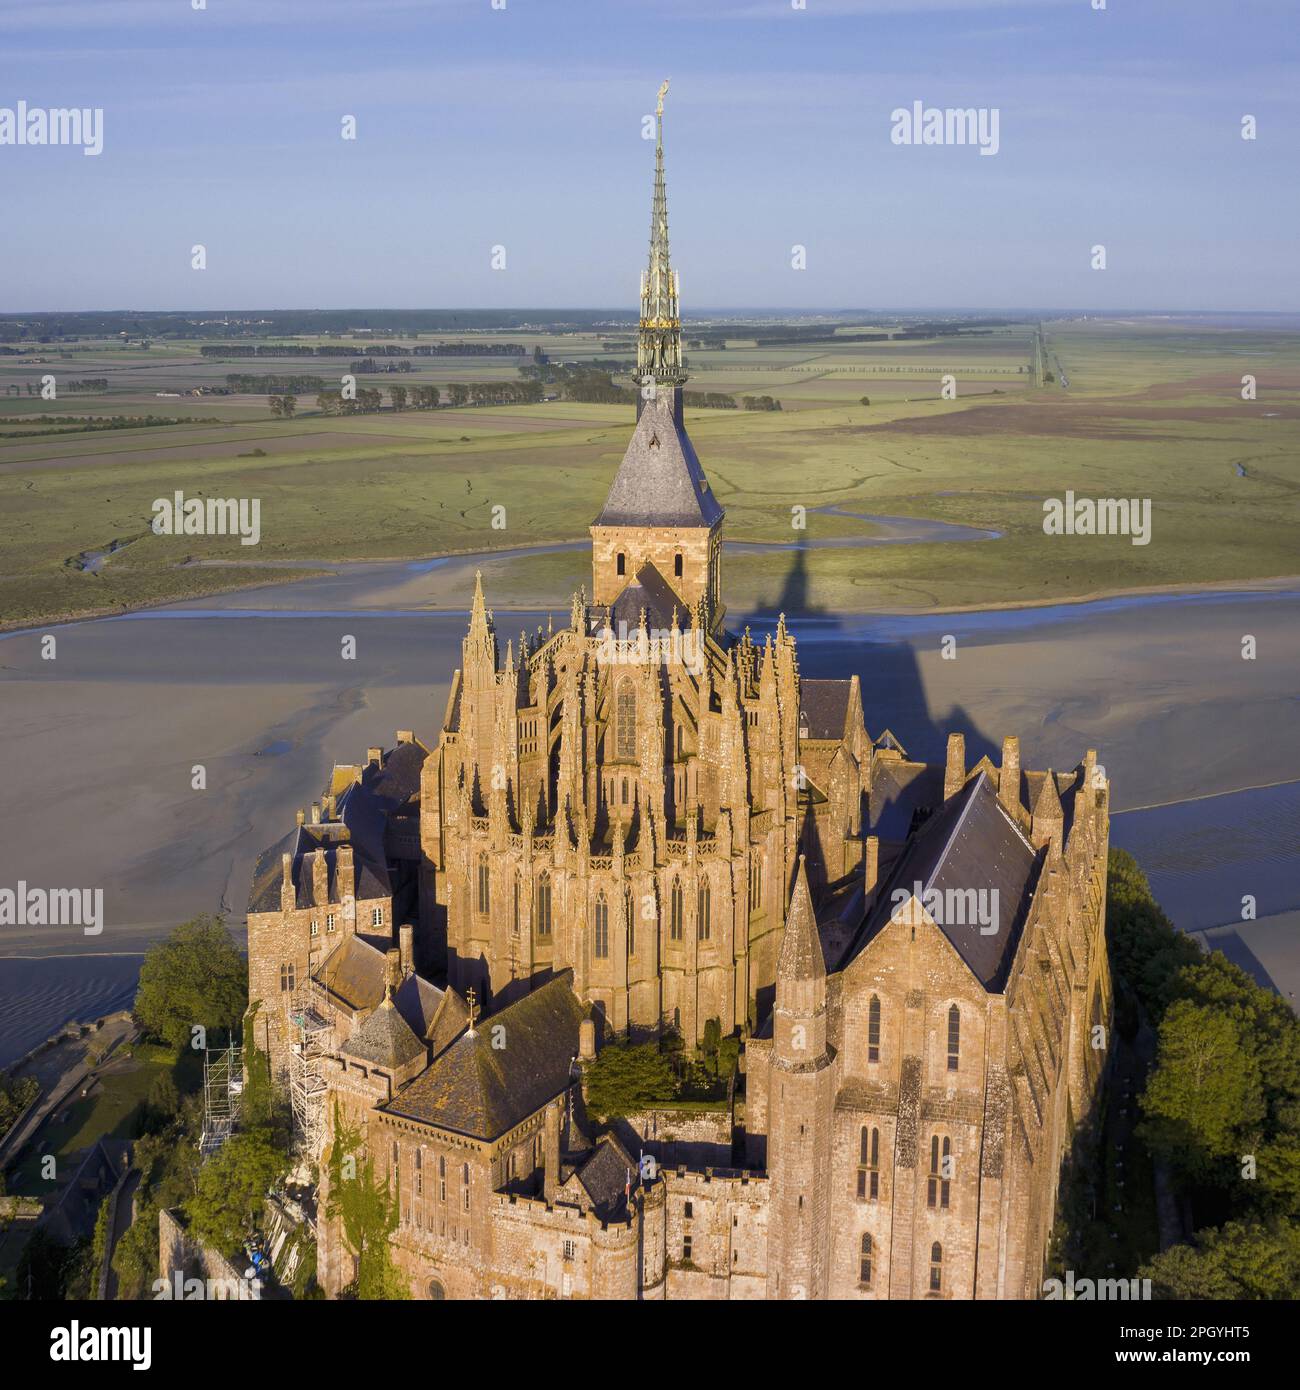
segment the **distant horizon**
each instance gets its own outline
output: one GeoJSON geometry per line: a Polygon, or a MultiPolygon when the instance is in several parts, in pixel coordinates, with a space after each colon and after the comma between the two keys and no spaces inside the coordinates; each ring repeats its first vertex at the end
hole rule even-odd
{"type": "MultiPolygon", "coordinates": [[[[1090,308],[1015,306],[886,305],[863,308],[835,308],[824,306],[708,306],[682,313],[682,323],[735,319],[914,317],[921,315],[956,318],[1003,318],[1021,321],[1030,318],[1217,318],[1286,319],[1300,322],[1300,309],[1265,310],[1228,307],[1212,308],[1090,308]]],[[[173,316],[283,314],[472,314],[500,316],[530,314],[558,317],[568,313],[587,315],[608,315],[610,324],[625,320],[631,327],[637,323],[637,309],[605,305],[517,305],[495,306],[480,304],[446,305],[280,305],[156,308],[139,307],[0,310],[0,320],[90,316],[173,316]]]]}

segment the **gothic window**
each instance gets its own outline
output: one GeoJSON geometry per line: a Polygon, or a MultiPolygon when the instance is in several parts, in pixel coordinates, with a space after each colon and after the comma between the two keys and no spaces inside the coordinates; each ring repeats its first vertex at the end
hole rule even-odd
{"type": "Polygon", "coordinates": [[[291,992],[296,988],[296,968],[293,963],[281,964],[280,973],[280,987],[282,991],[291,992]]]}
{"type": "Polygon", "coordinates": [[[619,684],[616,706],[617,737],[616,756],[620,759],[634,759],[636,754],[635,726],[636,722],[636,699],[635,690],[630,678],[626,678],[619,684]]]}
{"type": "Polygon", "coordinates": [[[517,871],[513,878],[512,893],[512,935],[518,936],[520,929],[520,877],[517,871]]]}
{"type": "Polygon", "coordinates": [[[959,1064],[960,1040],[960,1012],[958,1007],[955,1003],[950,1008],[948,1015],[947,1046],[947,1070],[952,1071],[958,1070],[959,1064]]]}
{"type": "Polygon", "coordinates": [[[543,873],[537,882],[535,913],[536,930],[538,938],[550,938],[552,929],[551,916],[551,885],[548,873],[543,873]]]}
{"type": "Polygon", "coordinates": [[[948,1209],[950,1201],[950,1178],[952,1170],[951,1143],[949,1138],[936,1133],[931,1139],[930,1170],[927,1186],[927,1204],[929,1208],[948,1209]]]}
{"type": "Polygon", "coordinates": [[[608,906],[604,891],[597,893],[594,911],[593,951],[596,958],[606,958],[609,954],[609,921],[608,906]]]}
{"type": "Polygon", "coordinates": [[[630,890],[625,893],[625,915],[627,930],[627,949],[629,957],[635,954],[635,907],[633,894],[630,890]]]}
{"type": "Polygon", "coordinates": [[[629,781],[625,776],[622,780],[621,791],[621,800],[623,805],[629,805],[629,781]]]}
{"type": "Polygon", "coordinates": [[[616,569],[619,576],[625,575],[626,569],[626,558],[624,553],[620,552],[617,555],[616,569]]]}
{"type": "Polygon", "coordinates": [[[674,576],[680,579],[683,575],[683,557],[681,553],[677,552],[674,557],[674,576]]]}
{"type": "Polygon", "coordinates": [[[487,915],[490,907],[490,874],[488,857],[486,853],[480,853],[478,860],[477,885],[477,903],[479,915],[487,915]]]}
{"type": "Polygon", "coordinates": [[[860,1200],[879,1200],[879,1132],[877,1128],[863,1126],[860,1131],[860,1149],[857,1179],[857,1195],[860,1200]]]}
{"type": "Polygon", "coordinates": [[[880,1047],[881,1007],[879,997],[873,994],[869,1003],[868,1024],[868,1054],[867,1059],[870,1064],[879,1062],[880,1047]]]}
{"type": "Polygon", "coordinates": [[[865,1233],[861,1236],[860,1249],[860,1272],[859,1281],[861,1286],[870,1288],[872,1280],[872,1266],[873,1244],[872,1235],[865,1233]]]}
{"type": "Polygon", "coordinates": [[[756,852],[751,855],[749,888],[750,898],[750,912],[760,910],[762,903],[762,863],[760,855],[756,852]]]}
{"type": "Polygon", "coordinates": [[[675,729],[675,756],[677,760],[681,760],[683,753],[683,728],[679,723],[675,729]]]}
{"type": "Polygon", "coordinates": [[[930,1259],[930,1270],[929,1287],[931,1292],[942,1292],[942,1261],[943,1257],[941,1244],[936,1242],[932,1244],[930,1259]]]}
{"type": "Polygon", "coordinates": [[[699,886],[697,898],[697,935],[699,940],[706,941],[710,940],[711,930],[710,910],[711,906],[711,890],[707,881],[702,881],[699,886]]]}
{"type": "Polygon", "coordinates": [[[671,891],[670,940],[679,941],[683,939],[683,900],[680,880],[674,879],[671,891]]]}

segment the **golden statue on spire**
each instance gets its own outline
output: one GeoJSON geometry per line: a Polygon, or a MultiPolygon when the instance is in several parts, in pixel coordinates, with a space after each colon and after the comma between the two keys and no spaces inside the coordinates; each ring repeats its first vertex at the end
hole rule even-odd
{"type": "Polygon", "coordinates": [[[664,98],[669,89],[669,79],[665,79],[660,86],[658,93],[656,112],[657,117],[662,117],[663,111],[664,98]]]}

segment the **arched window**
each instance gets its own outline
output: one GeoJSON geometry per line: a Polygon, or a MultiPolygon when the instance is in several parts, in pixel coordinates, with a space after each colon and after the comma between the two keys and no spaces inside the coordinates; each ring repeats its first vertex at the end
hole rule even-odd
{"type": "Polygon", "coordinates": [[[627,932],[627,949],[629,957],[635,954],[636,943],[635,922],[635,905],[632,891],[628,890],[625,894],[625,916],[627,932]]]}
{"type": "Polygon", "coordinates": [[[879,1200],[879,1128],[863,1126],[860,1131],[860,1148],[857,1181],[857,1195],[860,1200],[879,1200]]]}
{"type": "Polygon", "coordinates": [[[868,1054],[867,1059],[869,1063],[879,1063],[880,1051],[881,1006],[878,996],[873,995],[869,1003],[868,1022],[868,1054]]]}
{"type": "Polygon", "coordinates": [[[950,1199],[950,1181],[953,1169],[950,1138],[936,1134],[931,1137],[930,1172],[927,1185],[927,1205],[931,1208],[948,1209],[950,1199]]]}
{"type": "Polygon", "coordinates": [[[960,1040],[960,1012],[958,1006],[954,1003],[950,1008],[948,1014],[947,1047],[947,1070],[952,1071],[958,1070],[959,1064],[960,1040]]]}
{"type": "Polygon", "coordinates": [[[616,721],[617,727],[616,756],[621,759],[634,759],[636,755],[636,698],[634,686],[630,678],[624,678],[618,688],[616,704],[616,721]]]}
{"type": "Polygon", "coordinates": [[[536,933],[539,938],[549,938],[551,934],[551,885],[548,873],[544,873],[539,877],[536,887],[535,919],[536,933]]]}
{"type": "Polygon", "coordinates": [[[683,753],[683,729],[680,723],[675,728],[675,756],[677,760],[681,760],[683,753]]]}
{"type": "Polygon", "coordinates": [[[930,1259],[930,1272],[929,1287],[931,1292],[942,1292],[942,1264],[943,1256],[941,1243],[932,1243],[930,1259]]]}
{"type": "Polygon", "coordinates": [[[676,941],[683,940],[683,897],[679,879],[674,879],[671,890],[670,939],[676,941]]]}
{"type": "Polygon", "coordinates": [[[444,1301],[446,1297],[444,1286],[436,1279],[430,1281],[428,1288],[428,1295],[430,1300],[437,1301],[444,1301]]]}
{"type": "Polygon", "coordinates": [[[749,906],[751,913],[760,909],[762,905],[762,861],[759,853],[755,852],[751,855],[749,888],[750,900],[749,906]]]}
{"type": "Polygon", "coordinates": [[[868,1233],[864,1233],[861,1238],[860,1245],[860,1285],[864,1287],[870,1287],[872,1280],[872,1265],[873,1243],[872,1236],[868,1233]]]}
{"type": "Polygon", "coordinates": [[[521,886],[518,872],[513,876],[512,893],[512,935],[518,936],[520,931],[521,886]]]}
{"type": "Polygon", "coordinates": [[[617,554],[617,573],[620,577],[626,573],[626,558],[624,553],[621,552],[617,554]]]}
{"type": "Polygon", "coordinates": [[[415,1185],[416,1195],[420,1197],[423,1193],[422,1151],[418,1146],[414,1153],[415,1185]]]}
{"type": "Polygon", "coordinates": [[[593,918],[593,951],[596,958],[606,958],[609,954],[609,936],[608,905],[605,895],[602,890],[596,896],[593,918]]]}
{"type": "Polygon", "coordinates": [[[708,882],[705,880],[700,883],[697,896],[697,936],[700,941],[709,941],[711,934],[711,890],[708,882]]]}
{"type": "Polygon", "coordinates": [[[682,577],[683,573],[683,557],[681,553],[677,552],[674,557],[674,575],[678,578],[682,577]]]}
{"type": "Polygon", "coordinates": [[[629,805],[629,779],[625,777],[622,779],[621,796],[622,805],[629,805]]]}
{"type": "Polygon", "coordinates": [[[480,915],[487,915],[490,908],[490,874],[488,857],[486,853],[480,853],[478,860],[477,887],[477,899],[478,911],[480,915]]]}

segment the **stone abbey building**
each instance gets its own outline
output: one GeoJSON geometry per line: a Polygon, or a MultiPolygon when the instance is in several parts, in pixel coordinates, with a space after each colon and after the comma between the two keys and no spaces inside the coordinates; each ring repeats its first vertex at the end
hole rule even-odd
{"type": "MultiPolygon", "coordinates": [[[[249,907],[250,1033],[288,1087],[310,1149],[322,1150],[354,1134],[397,1199],[393,1259],[417,1297],[732,1298],[1035,1298],[1040,1291],[1061,1163],[1098,1087],[1111,1014],[1103,919],[1109,788],[1092,752],[1069,772],[1021,770],[1017,739],[972,766],[956,733],[943,766],[914,762],[891,735],[870,736],[859,679],[804,680],[785,621],[761,640],[727,630],[721,559],[723,515],[685,429],[678,285],[669,258],[660,101],[649,265],[642,278],[636,427],[592,530],[592,590],[574,596],[569,626],[502,645],[477,582],[462,656],[436,742],[401,731],[393,747],[334,770],[320,802],[257,862],[249,907]],[[743,1096],[728,1115],[674,1121],[663,1112],[604,1127],[585,1112],[582,1076],[606,1040],[677,1033],[693,1047],[710,1023],[745,1036],[743,1096]]],[[[331,1295],[355,1278],[355,1259],[328,1208],[329,1164],[322,1162],[318,1269],[331,1295]]]]}

